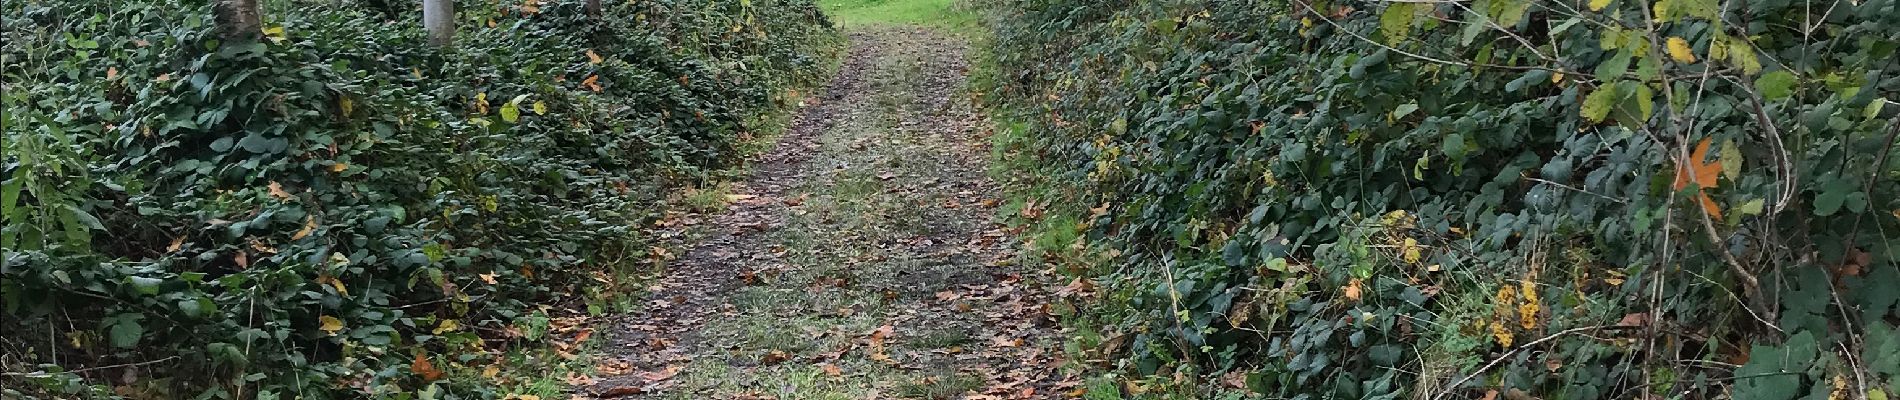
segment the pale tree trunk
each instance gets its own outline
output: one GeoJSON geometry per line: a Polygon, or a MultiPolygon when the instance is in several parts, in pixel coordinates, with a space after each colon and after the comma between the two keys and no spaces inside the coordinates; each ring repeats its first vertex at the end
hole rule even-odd
{"type": "Polygon", "coordinates": [[[261,35],[261,11],[257,0],[218,0],[216,4],[217,18],[222,30],[222,35],[228,39],[254,39],[261,35]]]}
{"type": "Polygon", "coordinates": [[[423,24],[428,33],[430,43],[440,46],[448,45],[452,42],[455,28],[453,21],[454,9],[453,0],[423,0],[423,24]]]}

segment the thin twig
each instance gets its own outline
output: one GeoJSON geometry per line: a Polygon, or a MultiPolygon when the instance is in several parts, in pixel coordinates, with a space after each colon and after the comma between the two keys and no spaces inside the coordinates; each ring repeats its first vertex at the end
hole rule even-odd
{"type": "MultiPolygon", "coordinates": [[[[171,361],[179,358],[179,356],[171,356],[165,358],[132,363],[102,366],[83,368],[64,372],[67,373],[76,374],[98,370],[122,368],[141,366],[160,363],[171,361]]],[[[0,373],[0,375],[11,376],[25,376],[43,374],[39,372],[28,373],[18,372],[7,372],[5,373],[0,373]]]]}

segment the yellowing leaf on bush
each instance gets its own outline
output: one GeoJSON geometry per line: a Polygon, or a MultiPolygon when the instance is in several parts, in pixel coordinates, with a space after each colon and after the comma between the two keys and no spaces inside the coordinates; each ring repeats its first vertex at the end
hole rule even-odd
{"type": "Polygon", "coordinates": [[[326,332],[330,335],[334,336],[339,331],[343,329],[343,323],[335,317],[327,315],[319,316],[320,325],[318,329],[326,332]]]}
{"type": "Polygon", "coordinates": [[[433,331],[432,329],[432,334],[437,335],[441,335],[447,332],[452,332],[460,329],[459,322],[454,319],[443,319],[433,331]]]}
{"type": "Polygon", "coordinates": [[[275,43],[280,43],[288,39],[286,33],[284,26],[273,26],[271,27],[263,28],[262,30],[263,36],[275,43]]]}
{"type": "Polygon", "coordinates": [[[475,104],[478,110],[478,114],[485,115],[489,112],[489,104],[485,92],[477,94],[475,104]]]}
{"type": "Polygon", "coordinates": [[[1404,239],[1401,248],[1402,258],[1409,263],[1418,263],[1422,257],[1421,250],[1416,239],[1408,237],[1404,239]]]}
{"type": "Polygon", "coordinates": [[[339,173],[345,171],[348,167],[348,165],[344,163],[334,163],[330,168],[331,172],[339,173]]]}
{"type": "Polygon", "coordinates": [[[1697,60],[1690,45],[1685,38],[1678,37],[1669,37],[1666,41],[1666,49],[1671,58],[1676,61],[1682,63],[1692,63],[1697,60]]]}
{"type": "Polygon", "coordinates": [[[1716,187],[1718,183],[1718,178],[1722,171],[1722,164],[1719,160],[1715,162],[1704,162],[1708,155],[1711,145],[1711,139],[1706,137],[1699,142],[1688,160],[1679,160],[1673,186],[1674,190],[1683,190],[1693,183],[1697,186],[1696,194],[1698,203],[1710,217],[1720,220],[1722,213],[1720,207],[1703,191],[1716,187]]]}
{"type": "Polygon", "coordinates": [[[320,275],[316,280],[317,283],[327,285],[333,288],[341,295],[347,296],[348,293],[346,288],[341,281],[327,274],[325,275],[320,275]]]}
{"type": "Polygon", "coordinates": [[[1589,0],[1588,6],[1591,11],[1600,11],[1602,10],[1612,3],[1612,0],[1589,0]]]}
{"type": "Polygon", "coordinates": [[[586,56],[588,57],[590,64],[599,64],[603,62],[603,58],[591,49],[587,49],[586,52],[586,56]]]}
{"type": "Polygon", "coordinates": [[[548,112],[548,108],[547,104],[543,101],[536,101],[532,106],[532,110],[538,115],[544,115],[548,112]]]}
{"type": "Polygon", "coordinates": [[[338,96],[338,104],[342,115],[347,118],[348,116],[352,114],[354,103],[352,99],[348,96],[338,96]]]}

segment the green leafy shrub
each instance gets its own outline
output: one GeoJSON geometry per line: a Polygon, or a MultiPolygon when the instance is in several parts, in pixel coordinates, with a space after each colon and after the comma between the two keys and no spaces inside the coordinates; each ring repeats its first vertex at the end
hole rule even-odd
{"type": "Polygon", "coordinates": [[[589,16],[580,2],[460,2],[456,44],[441,49],[426,44],[417,12],[375,2],[269,1],[262,40],[221,41],[205,2],[5,0],[0,6],[5,32],[4,263],[4,345],[10,392],[67,396],[111,382],[118,394],[144,398],[349,398],[367,396],[458,398],[495,397],[480,378],[434,382],[444,376],[475,376],[520,338],[512,321],[612,282],[613,273],[647,258],[641,228],[660,216],[667,188],[696,184],[735,164],[737,147],[758,114],[793,103],[786,90],[818,82],[838,38],[810,0],[612,2],[600,16],[589,16]],[[59,372],[122,364],[78,376],[59,372]]]}
{"type": "Polygon", "coordinates": [[[1033,133],[1000,143],[1011,157],[1040,159],[1049,182],[1073,182],[1044,203],[1104,206],[1067,212],[1085,218],[1078,243],[1113,258],[1075,271],[1097,280],[1101,298],[1077,324],[1100,324],[1121,367],[1148,377],[1184,367],[1273,398],[1473,398],[1499,395],[1575,399],[1664,396],[1780,399],[1895,391],[1895,297],[1879,287],[1900,284],[1900,162],[1895,162],[1899,88],[1900,15],[1893,0],[1834,2],[1664,0],[1658,2],[1481,0],[1445,2],[1255,1],[991,1],[998,73],[992,90],[1033,133]]]}

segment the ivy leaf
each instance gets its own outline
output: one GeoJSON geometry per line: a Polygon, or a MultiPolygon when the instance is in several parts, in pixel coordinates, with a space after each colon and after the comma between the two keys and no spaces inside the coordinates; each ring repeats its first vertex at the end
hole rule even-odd
{"type": "Polygon", "coordinates": [[[1795,84],[1795,78],[1793,74],[1785,70],[1779,70],[1762,75],[1755,83],[1765,100],[1777,100],[1789,97],[1795,84]]]}
{"type": "Polygon", "coordinates": [[[129,317],[122,315],[117,322],[110,328],[109,335],[110,342],[114,347],[123,348],[130,348],[137,345],[143,333],[143,326],[133,318],[137,317],[129,317]]]}

